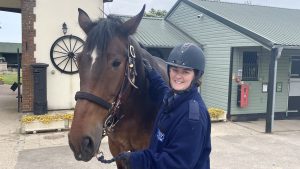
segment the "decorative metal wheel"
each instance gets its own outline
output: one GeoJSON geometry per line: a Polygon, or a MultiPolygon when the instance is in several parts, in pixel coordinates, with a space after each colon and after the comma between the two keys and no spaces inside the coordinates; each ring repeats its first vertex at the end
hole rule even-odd
{"type": "Polygon", "coordinates": [[[70,35],[66,35],[57,39],[53,44],[50,51],[50,55],[51,61],[55,68],[59,70],[60,72],[68,74],[74,74],[78,72],[77,55],[81,52],[83,48],[84,42],[83,40],[76,36],[70,35]]]}

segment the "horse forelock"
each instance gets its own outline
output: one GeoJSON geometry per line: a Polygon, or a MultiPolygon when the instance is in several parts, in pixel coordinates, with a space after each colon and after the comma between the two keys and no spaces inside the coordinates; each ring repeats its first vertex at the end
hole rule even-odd
{"type": "Polygon", "coordinates": [[[90,30],[87,34],[86,40],[85,43],[84,48],[78,60],[80,64],[81,69],[78,71],[86,75],[88,75],[92,72],[96,71],[99,72],[102,66],[98,64],[104,64],[106,63],[105,59],[108,59],[104,56],[107,56],[108,45],[109,45],[113,38],[119,36],[120,32],[119,29],[122,24],[123,23],[121,19],[115,16],[110,16],[110,15],[106,18],[101,18],[97,21],[93,22],[90,30]],[[97,61],[95,60],[99,60],[95,66],[94,67],[94,63],[97,61]]]}
{"type": "Polygon", "coordinates": [[[108,46],[107,46],[113,37],[118,35],[119,32],[118,29],[123,22],[122,22],[120,18],[114,16],[110,16],[109,14],[108,18],[102,18],[95,22],[94,25],[94,26],[88,34],[86,40],[85,44],[86,50],[87,52],[92,53],[92,51],[96,48],[99,53],[104,53],[107,49],[108,46]]]}

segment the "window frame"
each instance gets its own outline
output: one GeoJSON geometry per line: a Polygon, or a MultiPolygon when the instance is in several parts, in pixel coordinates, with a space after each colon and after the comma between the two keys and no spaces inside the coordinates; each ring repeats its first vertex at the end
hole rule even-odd
{"type": "Polygon", "coordinates": [[[242,81],[259,81],[259,73],[258,52],[256,51],[244,51],[243,53],[242,70],[242,81]],[[248,62],[254,62],[252,63],[245,63],[247,59],[248,62]],[[250,72],[251,69],[255,70],[253,71],[255,72],[250,72]],[[257,59],[253,59],[254,56],[257,59]],[[246,66],[247,64],[248,68],[246,66]],[[245,70],[248,69],[247,71],[245,70]],[[245,75],[247,74],[248,76],[245,75]]]}

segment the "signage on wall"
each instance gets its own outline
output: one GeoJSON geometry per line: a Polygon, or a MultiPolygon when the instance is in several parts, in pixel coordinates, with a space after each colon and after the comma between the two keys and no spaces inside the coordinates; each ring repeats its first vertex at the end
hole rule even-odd
{"type": "Polygon", "coordinates": [[[262,83],[262,91],[263,93],[267,93],[268,89],[268,83],[262,83]]]}
{"type": "Polygon", "coordinates": [[[243,69],[242,71],[242,69],[238,69],[238,71],[237,76],[241,78],[242,76],[243,69]]]}
{"type": "Polygon", "coordinates": [[[277,82],[276,85],[276,92],[282,92],[282,82],[277,82]]]}
{"type": "MultiPolygon", "coordinates": [[[[282,92],[282,82],[277,82],[276,85],[276,92],[282,92]]],[[[262,83],[262,91],[263,93],[267,93],[268,91],[268,83],[262,83]]]]}

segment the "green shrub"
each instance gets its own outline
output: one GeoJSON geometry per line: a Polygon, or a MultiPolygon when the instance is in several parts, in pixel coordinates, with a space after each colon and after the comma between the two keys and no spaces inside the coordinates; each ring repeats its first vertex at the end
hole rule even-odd
{"type": "Polygon", "coordinates": [[[4,84],[12,85],[14,82],[17,82],[17,73],[15,72],[11,73],[7,73],[2,75],[1,76],[3,80],[1,81],[4,81],[4,84]]]}
{"type": "Polygon", "coordinates": [[[215,108],[209,108],[208,111],[211,118],[220,118],[224,115],[225,111],[223,109],[215,108]]]}

